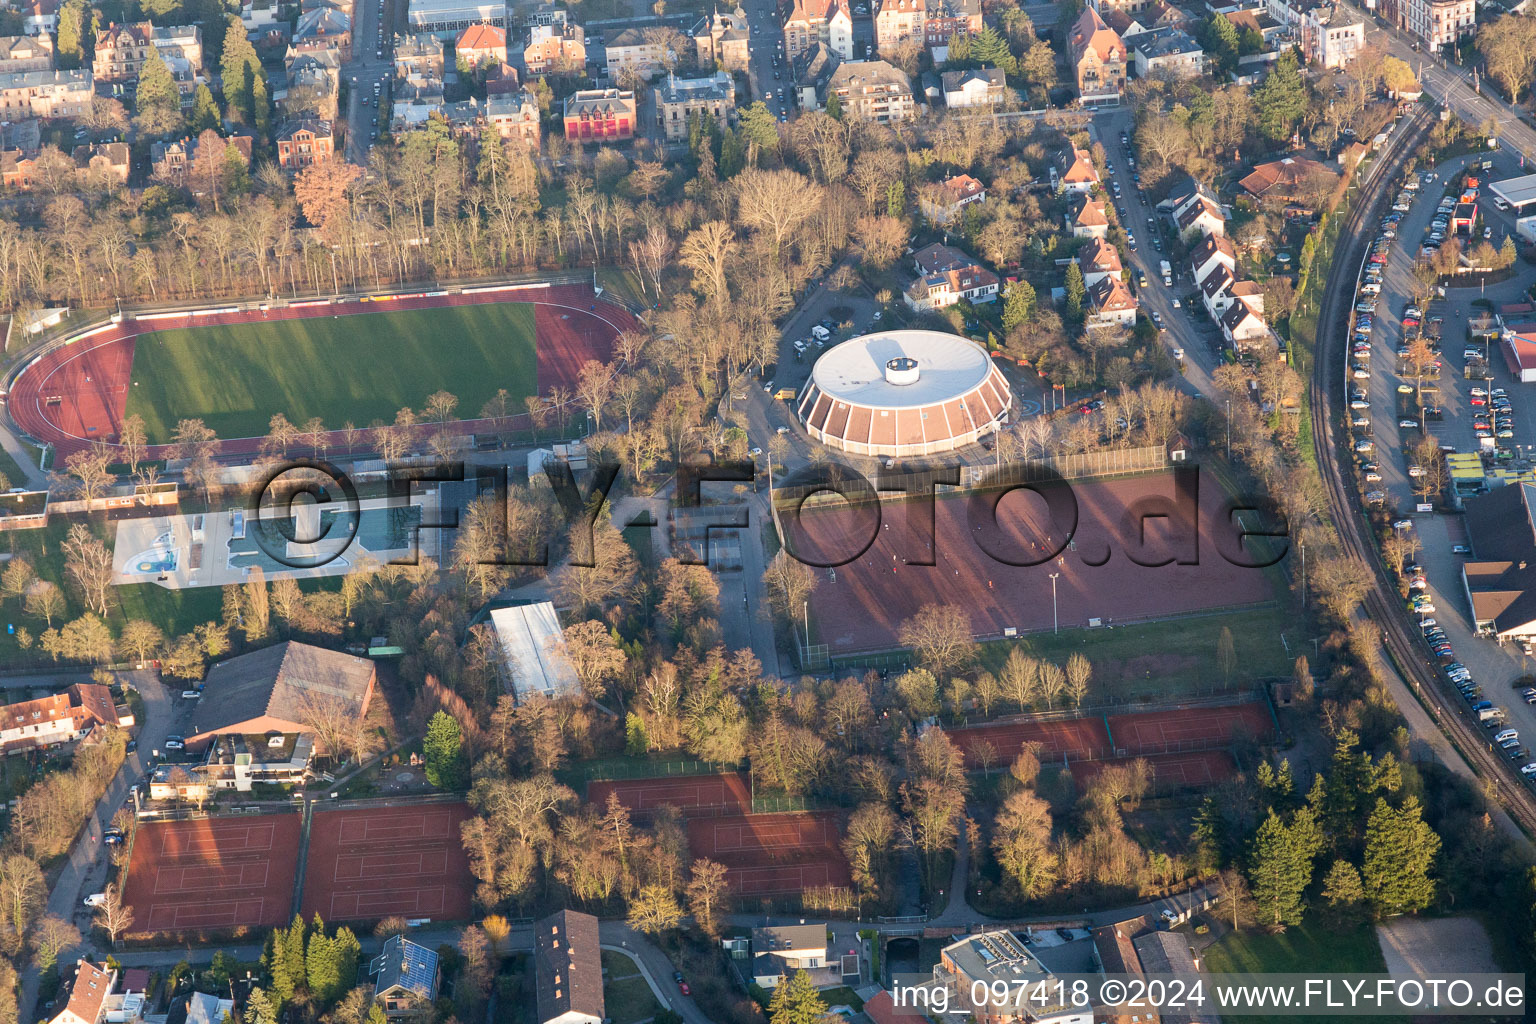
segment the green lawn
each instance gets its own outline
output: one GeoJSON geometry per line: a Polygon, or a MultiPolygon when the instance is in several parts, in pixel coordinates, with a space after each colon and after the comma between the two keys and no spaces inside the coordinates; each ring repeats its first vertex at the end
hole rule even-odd
{"type": "MultiPolygon", "coordinates": [[[[159,626],[168,639],[190,632],[201,623],[222,620],[223,599],[221,587],[206,587],[172,591],[151,583],[112,587],[107,621],[115,636],[129,619],[142,619],[159,626]]],[[[73,524],[86,521],[95,535],[112,547],[116,537],[116,522],[105,522],[101,516],[52,516],[46,528],[0,533],[0,551],[9,551],[30,561],[38,577],[57,584],[66,596],[67,608],[52,623],[56,628],[87,611],[80,603],[78,593],[65,578],[62,544],[73,524]]],[[[35,641],[50,624],[44,619],[27,613],[19,597],[0,597],[0,612],[4,622],[27,630],[35,641]]],[[[0,666],[47,660],[35,644],[30,653],[23,656],[14,634],[0,630],[0,666]]],[[[340,588],[340,577],[299,580],[299,589],[306,593],[340,588]]]]}
{"type": "Polygon", "coordinates": [[[377,419],[390,422],[401,407],[420,409],[430,394],[443,389],[459,397],[458,416],[473,418],[500,387],[508,390],[518,411],[525,396],[537,393],[534,306],[527,303],[491,303],[478,305],[275,321],[229,326],[167,330],[138,338],[126,412],[143,416],[150,442],[168,442],[179,418],[201,417],[221,438],[265,436],[270,416],[281,411],[297,426],[316,416],[335,429],[349,422],[362,427],[377,419]]]}
{"type": "MultiPolygon", "coordinates": [[[[1322,973],[1385,973],[1385,963],[1374,928],[1368,925],[1345,930],[1316,920],[1299,927],[1288,927],[1283,933],[1272,935],[1254,929],[1225,935],[1206,950],[1202,971],[1214,974],[1224,973],[1250,975],[1273,973],[1315,974],[1322,973]]],[[[1240,1018],[1245,1024],[1291,1021],[1296,1018],[1283,1015],[1272,1016],[1246,1015],[1240,1018]]],[[[1406,1019],[1398,1017],[1375,1017],[1374,1021],[1399,1022],[1406,1019]]]]}
{"type": "MultiPolygon", "coordinates": [[[[1074,652],[1082,652],[1094,666],[1089,699],[1093,702],[1155,696],[1178,696],[1225,688],[1227,681],[1217,673],[1215,653],[1222,628],[1231,630],[1238,668],[1230,682],[1233,687],[1267,676],[1289,677],[1298,648],[1287,651],[1279,636],[1291,625],[1282,609],[1277,606],[1224,614],[1202,615],[1144,624],[1032,634],[1020,642],[1031,655],[1061,664],[1074,652]]],[[[982,666],[998,673],[1014,646],[1012,641],[981,645],[982,666]]]]}
{"type": "Polygon", "coordinates": [[[607,1016],[614,1024],[631,1024],[654,1017],[662,1008],[643,977],[637,975],[604,984],[604,997],[607,1016]]]}
{"type": "Polygon", "coordinates": [[[0,472],[8,482],[10,487],[27,487],[27,478],[25,473],[12,456],[2,448],[0,448],[0,472]]]}

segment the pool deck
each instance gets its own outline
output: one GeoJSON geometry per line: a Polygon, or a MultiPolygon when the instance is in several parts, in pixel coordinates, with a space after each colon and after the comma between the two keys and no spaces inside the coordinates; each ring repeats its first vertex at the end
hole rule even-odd
{"type": "MultiPolygon", "coordinates": [[[[248,538],[254,535],[253,517],[247,509],[241,508],[195,515],[181,514],[118,521],[114,549],[114,585],[153,583],[169,590],[242,584],[250,579],[246,569],[229,566],[233,517],[244,515],[248,538]],[[156,538],[170,532],[176,554],[176,568],[162,574],[129,572],[129,566],[142,555],[157,549],[156,538]]],[[[379,564],[411,559],[414,553],[410,547],[376,550],[363,547],[361,531],[337,558],[321,566],[266,570],[267,578],[289,577],[296,579],[337,576],[353,571],[364,556],[379,564]]],[[[451,542],[453,531],[426,529],[418,533],[419,554],[444,563],[445,546],[451,542]]],[[[414,494],[409,504],[420,507],[421,523],[439,522],[439,498],[436,491],[414,494]]],[[[314,536],[320,510],[310,505],[295,506],[299,536],[314,536]]],[[[322,542],[316,545],[288,544],[288,554],[304,559],[312,551],[334,552],[336,547],[322,542]]],[[[359,511],[383,510],[405,504],[386,497],[360,501],[359,511]]]]}

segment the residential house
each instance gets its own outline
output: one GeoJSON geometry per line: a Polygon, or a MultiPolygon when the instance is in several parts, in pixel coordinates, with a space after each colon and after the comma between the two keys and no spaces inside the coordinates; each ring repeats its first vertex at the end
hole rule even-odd
{"type": "Polygon", "coordinates": [[[308,117],[332,120],[337,116],[339,95],[340,65],[339,54],[335,51],[321,50],[307,53],[293,53],[287,63],[287,77],[281,88],[273,90],[273,98],[289,118],[308,117]]]}
{"type": "Polygon", "coordinates": [[[537,100],[532,93],[524,89],[488,94],[485,109],[486,122],[495,127],[502,138],[519,140],[536,153],[541,150],[541,134],[540,115],[537,100]]]}
{"type": "MultiPolygon", "coordinates": [[[[827,928],[824,923],[754,927],[750,934],[753,982],[764,989],[773,989],[793,971],[806,971],[814,982],[824,980],[831,983],[833,979],[816,977],[829,974],[828,961],[827,928]]],[[[841,970],[834,968],[829,973],[835,973],[837,983],[841,981],[841,970]]]]}
{"type": "Polygon", "coordinates": [[[416,33],[407,35],[395,35],[393,43],[392,55],[395,78],[400,79],[417,76],[442,78],[445,68],[445,52],[442,40],[430,33],[416,33]]]}
{"type": "Polygon", "coordinates": [[[335,140],[331,122],[315,118],[298,118],[281,124],[274,135],[278,156],[279,167],[291,173],[295,173],[312,164],[327,162],[333,158],[335,140]]]}
{"type": "MultiPolygon", "coordinates": [[[[1261,313],[1246,301],[1239,299],[1227,308],[1220,318],[1220,323],[1223,335],[1234,348],[1241,351],[1269,337],[1269,328],[1261,313]]],[[[1238,284],[1258,288],[1253,282],[1241,282],[1238,284]]]]}
{"type": "MultiPolygon", "coordinates": [[[[1147,930],[1145,918],[1139,917],[1092,929],[1095,959],[1099,970],[1104,975],[1129,980],[1142,978],[1144,973],[1134,946],[1133,938],[1147,930]]],[[[1148,1002],[1143,989],[1119,1003],[1095,1006],[1095,1019],[1101,1024],[1159,1024],[1156,1006],[1148,1002]]]]}
{"type": "Polygon", "coordinates": [[[820,42],[841,60],[852,60],[855,55],[853,47],[853,22],[848,0],[794,0],[784,17],[782,28],[785,56],[791,61],[810,48],[813,43],[820,42]]]}
{"type": "MultiPolygon", "coordinates": [[[[218,735],[263,735],[276,730],[285,733],[314,733],[306,707],[318,699],[360,719],[366,716],[377,676],[373,661],[295,641],[286,641],[215,664],[207,673],[203,697],[193,710],[185,741],[188,749],[201,750],[218,735]]],[[[329,144],[330,136],[317,134],[322,126],[328,133],[330,126],[315,122],[293,122],[278,134],[280,160],[284,157],[283,142],[293,146],[322,140],[329,144]]],[[[330,159],[314,153],[288,151],[287,170],[330,159]]]]}
{"type": "Polygon", "coordinates": [[[1072,201],[1066,220],[1066,226],[1074,238],[1107,238],[1109,227],[1109,220],[1104,204],[1086,194],[1078,194],[1072,201]]]}
{"type": "Polygon", "coordinates": [[[300,14],[289,49],[297,53],[320,51],[334,51],[342,64],[351,60],[353,38],[351,17],[341,11],[323,7],[300,14]]]}
{"type": "Polygon", "coordinates": [[[982,68],[971,70],[943,72],[941,76],[942,89],[946,106],[950,108],[981,107],[992,107],[1001,103],[1005,97],[1006,84],[1004,72],[996,68],[982,68]]]}
{"type": "Polygon", "coordinates": [[[1210,235],[1203,238],[1190,253],[1190,263],[1193,280],[1200,285],[1209,274],[1219,267],[1223,267],[1230,272],[1235,273],[1236,267],[1235,249],[1231,242],[1222,235],[1210,235]]]}
{"type": "Polygon", "coordinates": [[[540,1024],[602,1024],[606,1017],[598,920],[591,915],[566,909],[536,922],[534,956],[536,1021],[540,1024]]]}
{"type": "Polygon", "coordinates": [[[675,66],[680,55],[669,50],[663,37],[636,26],[608,31],[604,36],[605,66],[610,80],[618,81],[627,73],[649,80],[670,66],[675,66]]]}
{"type": "Polygon", "coordinates": [[[801,112],[809,112],[823,109],[823,103],[831,77],[839,64],[839,60],[829,47],[817,41],[790,63],[791,79],[801,112]]]}
{"type": "MultiPolygon", "coordinates": [[[[191,171],[197,161],[198,137],[187,136],[179,140],[152,143],[150,150],[152,174],[158,180],[177,186],[187,185],[191,171]]],[[[237,134],[221,141],[226,151],[229,145],[234,145],[248,166],[251,160],[253,137],[248,134],[237,134]]]]}
{"type": "Polygon", "coordinates": [[[528,74],[580,74],[584,72],[587,60],[584,30],[580,25],[563,24],[535,25],[530,30],[529,42],[524,50],[524,64],[528,74]]]}
{"type": "MultiPolygon", "coordinates": [[[[1192,985],[1198,972],[1198,961],[1195,956],[1188,936],[1180,932],[1164,930],[1150,930],[1136,936],[1132,941],[1143,971],[1149,975],[1166,977],[1178,976],[1192,985]]],[[[1201,1008],[1168,1008],[1159,1010],[1160,1024],[1219,1024],[1222,1018],[1215,1013],[1201,1008]]]]}
{"type": "Polygon", "coordinates": [[[1085,9],[1068,33],[1068,54],[1081,101],[1086,104],[1118,101],[1125,84],[1127,55],[1125,43],[1103,20],[1099,13],[1090,7],[1085,9]]]}
{"type": "Polygon", "coordinates": [[[153,48],[170,65],[177,57],[190,68],[194,76],[201,70],[203,53],[200,27],[193,25],[157,27],[147,22],[128,24],[111,24],[97,37],[91,73],[96,81],[115,85],[136,82],[141,68],[153,48]]]}
{"type": "Polygon", "coordinates": [[[206,778],[196,766],[173,763],[154,766],[150,774],[147,797],[153,801],[204,803],[210,798],[211,788],[206,778]]]}
{"type": "Polygon", "coordinates": [[[430,1017],[442,978],[437,952],[395,934],[384,941],[380,954],[370,962],[369,973],[374,979],[374,1000],[381,1006],[388,1020],[397,1020],[430,1017]]]}
{"type": "Polygon", "coordinates": [[[567,97],[564,104],[563,119],[566,138],[573,141],[588,142],[620,141],[634,138],[637,103],[633,90],[610,89],[578,90],[567,97]]]}
{"type": "Polygon", "coordinates": [[[37,179],[40,150],[35,148],[30,150],[14,149],[0,149],[0,185],[24,191],[32,188],[37,179]]]}
{"type": "Polygon", "coordinates": [[[1071,146],[1058,160],[1055,176],[1058,188],[1065,191],[1079,193],[1088,193],[1093,191],[1101,182],[1096,168],[1088,151],[1071,146]]]}
{"type": "Polygon", "coordinates": [[[58,13],[62,0],[20,0],[13,5],[21,14],[23,22],[23,33],[32,36],[56,34],[58,29],[58,13]]]}
{"type": "Polygon", "coordinates": [[[569,15],[566,9],[556,3],[551,2],[537,4],[527,15],[525,22],[526,26],[547,25],[566,25],[569,20],[569,15]]]}
{"type": "Polygon", "coordinates": [[[53,70],[54,65],[54,47],[52,37],[47,35],[18,35],[14,36],[0,36],[0,73],[6,73],[53,70]]]}
{"type": "Polygon", "coordinates": [[[1380,0],[1378,10],[1382,17],[1391,24],[1416,36],[1432,51],[1454,44],[1461,38],[1475,34],[1476,10],[1475,0],[1380,0]]]}
{"type": "Polygon", "coordinates": [[[930,188],[920,190],[919,205],[922,215],[931,223],[938,226],[947,226],[953,223],[960,215],[964,206],[985,201],[987,189],[981,182],[967,174],[957,174],[930,188]]]}
{"type": "Polygon", "coordinates": [[[697,23],[689,34],[695,43],[697,62],[701,68],[714,68],[731,72],[748,70],[750,58],[750,28],[746,14],[738,4],[733,12],[722,14],[717,6],[697,23]]]}
{"type": "Polygon", "coordinates": [[[1087,1009],[1072,1006],[1068,986],[1058,980],[1010,930],[999,930],[969,934],[942,948],[939,962],[933,969],[933,980],[948,990],[951,1010],[969,1014],[976,1024],[1093,1024],[1093,1014],[1087,1009]]]}
{"type": "Polygon", "coordinates": [[[75,146],[71,154],[75,164],[77,175],[95,181],[114,181],[121,185],[127,185],[130,167],[130,148],[125,142],[107,143],[75,146]]]}
{"type": "Polygon", "coordinates": [[[1136,34],[1129,42],[1138,76],[1144,78],[1160,73],[1178,77],[1197,77],[1204,73],[1204,56],[1202,47],[1184,30],[1176,28],[1155,28],[1136,34]]]}
{"type": "Polygon", "coordinates": [[[975,303],[994,302],[1001,286],[998,277],[960,249],[934,242],[912,256],[918,276],[905,290],[904,299],[909,308],[917,312],[946,308],[963,300],[975,303]]]}
{"type": "Polygon", "coordinates": [[[1242,188],[1257,199],[1310,209],[1326,194],[1326,190],[1336,180],[1336,176],[1323,164],[1305,157],[1287,157],[1280,160],[1258,165],[1238,183],[1242,188]]]}
{"type": "Polygon", "coordinates": [[[1136,16],[1155,4],[1156,0],[1089,0],[1088,6],[1097,12],[1106,19],[1111,11],[1123,12],[1129,15],[1136,16]]]}
{"type": "Polygon", "coordinates": [[[505,29],[496,25],[479,24],[465,27],[455,38],[455,51],[457,59],[472,68],[503,63],[507,60],[507,38],[505,29]]]}
{"type": "Polygon", "coordinates": [[[1215,193],[1208,186],[1186,174],[1158,205],[1158,209],[1169,216],[1183,241],[1188,242],[1195,236],[1224,235],[1226,214],[1215,193]]]}
{"type": "Polygon", "coordinates": [[[828,80],[827,93],[837,95],[845,118],[869,120],[884,123],[909,119],[914,116],[914,100],[909,77],[905,73],[883,60],[849,61],[839,64],[828,80]]]}
{"type": "Polygon", "coordinates": [[[1113,275],[1106,275],[1093,286],[1087,289],[1087,303],[1088,315],[1085,320],[1088,326],[1117,326],[1130,327],[1134,325],[1138,308],[1138,302],[1123,281],[1113,275]]]}
{"type": "Polygon", "coordinates": [[[1106,240],[1094,237],[1078,251],[1077,260],[1086,287],[1091,289],[1106,277],[1123,281],[1123,266],[1118,250],[1106,240]]]}
{"type": "Polygon", "coordinates": [[[1274,21],[1292,33],[1305,61],[1326,68],[1340,68],[1351,62],[1365,46],[1365,25],[1362,18],[1338,6],[1334,0],[1267,0],[1267,12],[1274,21]]]}
{"type": "Polygon", "coordinates": [[[983,30],[982,0],[926,0],[923,38],[925,47],[947,47],[952,37],[959,33],[974,35],[983,30]]]}
{"type": "Polygon", "coordinates": [[[98,725],[118,725],[122,719],[107,687],[92,683],[77,683],[58,694],[10,704],[0,708],[0,753],[7,754],[81,740],[91,734],[98,725]]]}
{"type": "Polygon", "coordinates": [[[234,1001],[211,994],[193,991],[187,998],[185,1024],[223,1024],[227,1017],[234,1020],[234,1001]]]}
{"type": "Polygon", "coordinates": [[[926,38],[927,0],[879,0],[875,8],[874,21],[876,50],[887,54],[904,42],[915,41],[921,46],[926,38]]]}
{"type": "Polygon", "coordinates": [[[1195,236],[1225,235],[1225,211],[1206,191],[1202,190],[1173,212],[1173,221],[1180,238],[1187,243],[1195,236]]]}
{"type": "Polygon", "coordinates": [[[430,32],[446,40],[452,38],[461,30],[474,24],[489,24],[506,27],[508,6],[498,0],[408,0],[407,21],[411,33],[430,32]]]}
{"type": "Polygon", "coordinates": [[[1241,37],[1249,31],[1256,33],[1262,40],[1265,47],[1272,48],[1279,45],[1284,39],[1293,34],[1290,28],[1269,15],[1267,6],[1258,10],[1244,9],[1227,11],[1222,14],[1233,26],[1241,37]]]}
{"type": "Polygon", "coordinates": [[[671,73],[662,85],[654,89],[654,101],[658,124],[668,141],[685,141],[689,136],[690,118],[695,114],[713,119],[722,131],[728,129],[731,116],[735,108],[735,89],[733,76],[724,71],[718,71],[702,78],[680,78],[671,73]]]}
{"type": "Polygon", "coordinates": [[[117,981],[117,971],[104,964],[99,966],[83,958],[77,961],[68,999],[63,1009],[51,1019],[50,1024],[102,1024],[106,1017],[109,999],[117,981]]]}
{"type": "Polygon", "coordinates": [[[505,62],[488,66],[484,69],[485,87],[488,97],[521,92],[523,88],[518,71],[512,64],[505,62]]]}
{"type": "Polygon", "coordinates": [[[1199,282],[1202,301],[1208,313],[1214,321],[1219,321],[1222,315],[1236,299],[1231,290],[1238,284],[1237,271],[1217,263],[1199,282]]]}

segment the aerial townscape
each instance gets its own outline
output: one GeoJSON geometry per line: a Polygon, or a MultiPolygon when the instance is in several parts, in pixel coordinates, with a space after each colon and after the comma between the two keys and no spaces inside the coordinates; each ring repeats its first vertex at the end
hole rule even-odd
{"type": "Polygon", "coordinates": [[[1536,18],[1510,0],[577,0],[0,0],[0,1024],[1202,1024],[1344,1019],[1362,1010],[1247,987],[1354,978],[1395,992],[1365,1012],[1396,1020],[1520,1020],[1536,949],[1536,418],[1536,165],[1536,18]]]}

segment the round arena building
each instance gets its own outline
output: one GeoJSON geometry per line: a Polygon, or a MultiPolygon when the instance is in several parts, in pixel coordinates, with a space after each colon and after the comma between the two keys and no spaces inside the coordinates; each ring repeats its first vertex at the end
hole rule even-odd
{"type": "Polygon", "coordinates": [[[797,408],[808,433],[822,443],[854,454],[881,457],[904,457],[945,452],[976,441],[1005,423],[1014,400],[1006,380],[982,347],[958,335],[925,330],[894,330],[853,338],[830,349],[817,360],[797,408]]]}

